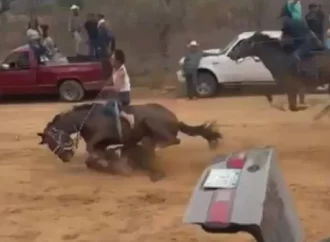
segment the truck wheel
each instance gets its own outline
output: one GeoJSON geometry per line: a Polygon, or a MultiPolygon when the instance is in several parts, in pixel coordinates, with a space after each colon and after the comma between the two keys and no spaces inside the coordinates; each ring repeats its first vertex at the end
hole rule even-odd
{"type": "Polygon", "coordinates": [[[218,90],[218,84],[216,79],[211,73],[207,72],[199,72],[198,74],[196,86],[196,91],[198,96],[202,98],[211,97],[216,95],[218,90]]]}
{"type": "Polygon", "coordinates": [[[82,86],[78,81],[72,80],[66,80],[61,83],[59,87],[59,95],[61,100],[68,102],[76,102],[81,101],[85,94],[85,92],[82,86]]]}

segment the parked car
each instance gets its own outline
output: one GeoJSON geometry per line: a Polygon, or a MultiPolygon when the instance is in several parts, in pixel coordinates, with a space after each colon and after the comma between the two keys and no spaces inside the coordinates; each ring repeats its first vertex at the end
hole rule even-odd
{"type": "MultiPolygon", "coordinates": [[[[249,32],[244,32],[235,37],[224,49],[217,49],[207,50],[204,52],[219,53],[217,56],[210,56],[202,58],[199,65],[196,89],[198,96],[203,97],[211,97],[218,93],[221,87],[228,86],[249,85],[247,86],[256,85],[276,85],[271,74],[257,57],[248,57],[242,62],[236,62],[228,57],[229,53],[237,47],[241,41],[252,36],[255,32],[251,31],[249,32]]],[[[281,31],[263,31],[263,33],[268,35],[273,38],[280,38],[281,34],[281,31]]],[[[180,83],[184,85],[185,79],[182,70],[178,70],[177,73],[177,78],[180,83]]],[[[184,56],[179,63],[181,67],[184,60],[184,56]]],[[[326,87],[321,87],[317,90],[322,90],[326,87]]]]}
{"type": "Polygon", "coordinates": [[[68,102],[79,101],[84,97],[87,92],[94,91],[100,91],[106,82],[102,79],[103,74],[101,62],[92,62],[84,61],[80,63],[76,61],[70,64],[70,57],[68,62],[65,64],[49,63],[45,62],[38,64],[34,54],[27,44],[11,51],[4,60],[0,67],[0,95],[13,95],[36,94],[58,94],[61,100],[68,101],[68,102]]]}

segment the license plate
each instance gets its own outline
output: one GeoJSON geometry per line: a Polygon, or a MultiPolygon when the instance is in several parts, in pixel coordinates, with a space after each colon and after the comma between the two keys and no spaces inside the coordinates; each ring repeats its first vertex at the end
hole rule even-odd
{"type": "Polygon", "coordinates": [[[202,187],[207,189],[210,188],[216,189],[219,188],[228,189],[235,188],[238,184],[240,174],[241,170],[239,169],[211,169],[202,187]]]}

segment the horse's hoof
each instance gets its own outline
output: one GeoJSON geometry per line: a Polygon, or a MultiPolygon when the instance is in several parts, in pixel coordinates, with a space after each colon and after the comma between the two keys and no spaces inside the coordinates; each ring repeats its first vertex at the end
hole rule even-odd
{"type": "Polygon", "coordinates": [[[131,167],[129,165],[126,160],[122,159],[118,160],[120,161],[116,161],[112,163],[112,167],[115,172],[115,173],[119,174],[123,176],[129,176],[131,175],[133,171],[131,167]]]}
{"type": "Polygon", "coordinates": [[[150,175],[150,179],[152,182],[156,182],[164,178],[165,177],[165,173],[163,172],[158,172],[154,173],[150,175]]]}
{"type": "Polygon", "coordinates": [[[209,146],[210,150],[214,150],[217,149],[217,148],[219,144],[219,140],[217,139],[209,141],[209,146]]]}

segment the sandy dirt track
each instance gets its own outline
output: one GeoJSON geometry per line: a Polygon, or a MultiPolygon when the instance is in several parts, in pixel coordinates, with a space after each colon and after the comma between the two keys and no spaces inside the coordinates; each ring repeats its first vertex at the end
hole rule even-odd
{"type": "Polygon", "coordinates": [[[216,152],[210,152],[204,140],[182,135],[182,145],[159,152],[159,160],[168,175],[165,179],[157,183],[151,183],[145,174],[135,174],[129,178],[102,175],[86,169],[83,162],[85,155],[82,147],[72,163],[66,164],[61,163],[44,147],[39,147],[36,132],[41,131],[54,114],[71,106],[67,104],[52,104],[2,105],[0,111],[0,242],[58,242],[62,241],[85,242],[192,242],[251,241],[246,235],[230,236],[208,235],[196,227],[182,224],[182,215],[196,180],[215,154],[221,154],[255,146],[274,145],[279,152],[281,169],[295,199],[296,204],[308,241],[314,241],[330,235],[329,227],[330,221],[330,120],[326,118],[318,122],[312,122],[313,115],[324,106],[318,105],[307,111],[296,113],[282,112],[270,109],[263,97],[235,97],[193,101],[168,99],[146,100],[161,103],[176,112],[181,119],[188,123],[195,124],[206,120],[215,119],[222,125],[221,130],[225,136],[221,146],[216,152]]]}

